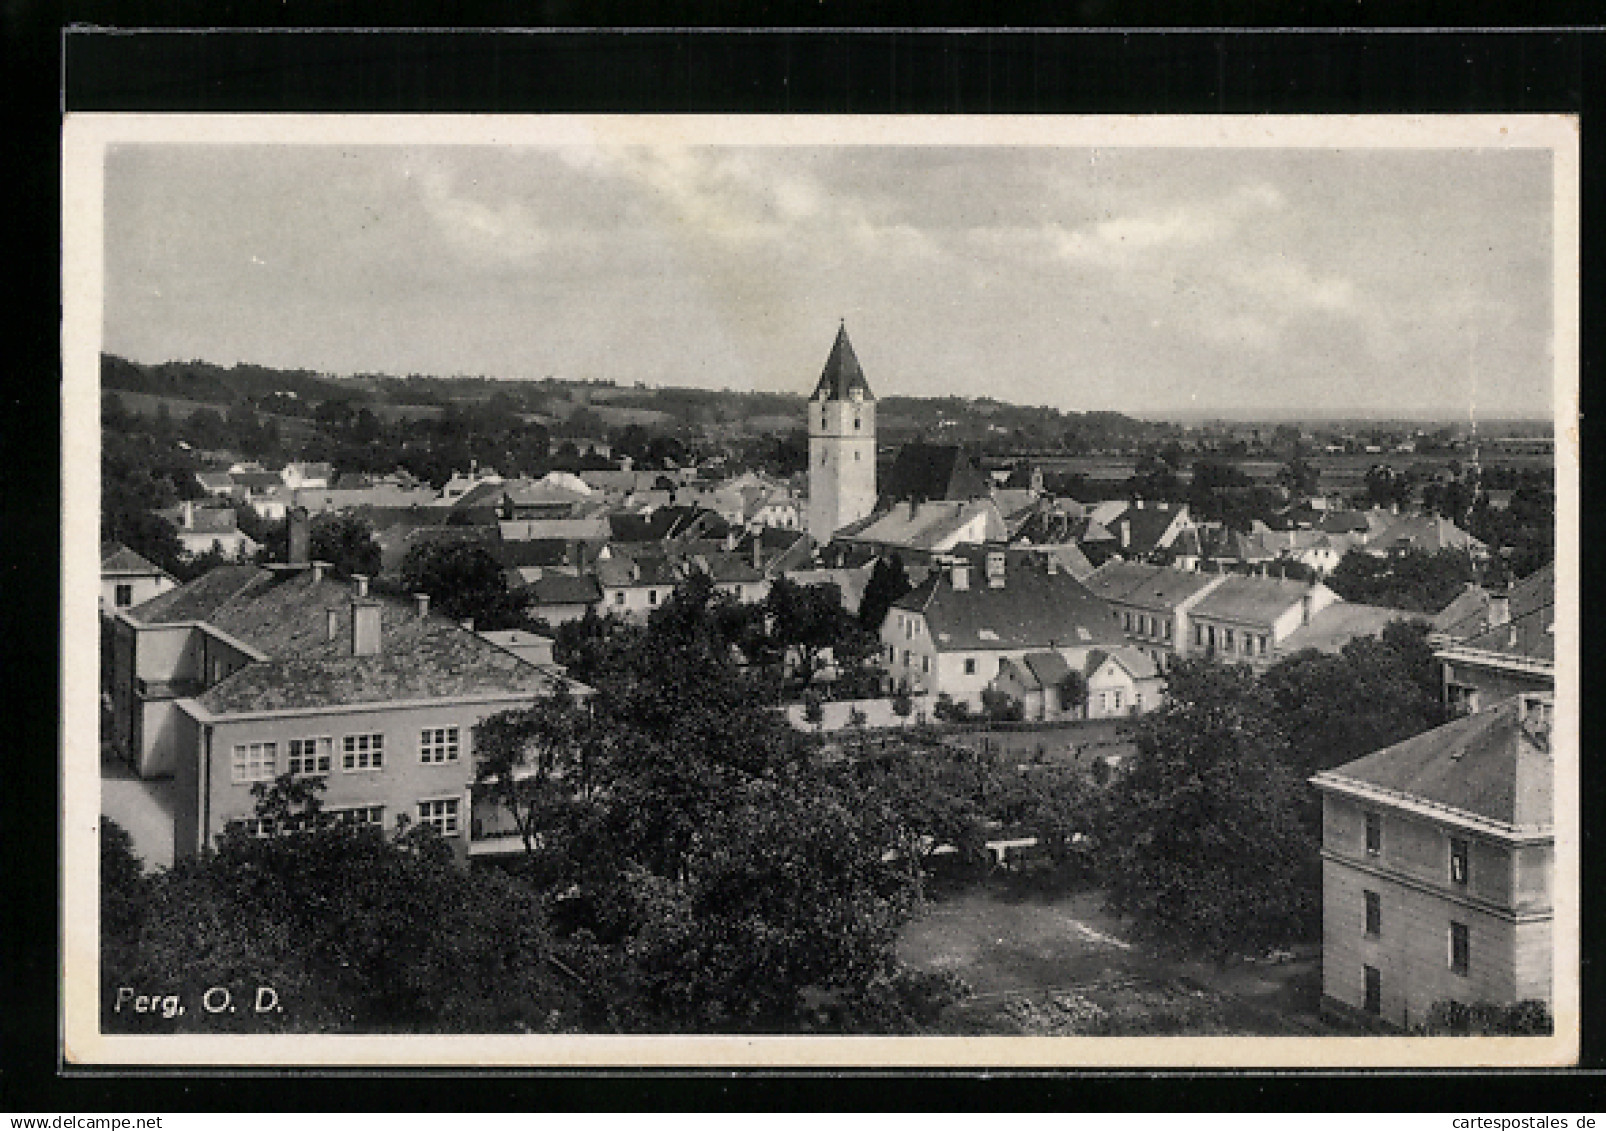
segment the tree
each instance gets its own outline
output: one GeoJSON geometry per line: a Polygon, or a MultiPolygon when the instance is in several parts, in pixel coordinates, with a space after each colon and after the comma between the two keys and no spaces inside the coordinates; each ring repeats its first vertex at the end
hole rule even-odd
{"type": "Polygon", "coordinates": [[[1319,901],[1319,869],[1316,843],[1298,817],[1303,785],[1286,767],[1287,742],[1275,721],[1275,705],[1246,667],[1227,668],[1202,661],[1183,661],[1170,672],[1167,703],[1136,726],[1138,751],[1112,789],[1105,873],[1109,900],[1116,910],[1132,916],[1141,932],[1155,938],[1168,938],[1216,955],[1306,936],[1314,929],[1319,901]]]}
{"type": "Polygon", "coordinates": [[[796,654],[797,660],[794,670],[805,688],[821,670],[823,653],[847,641],[855,635],[857,626],[841,606],[839,592],[835,585],[800,585],[782,576],[773,582],[763,606],[770,625],[770,637],[784,654],[796,654]]]}
{"type": "Polygon", "coordinates": [[[1449,999],[1433,1003],[1426,1021],[1413,1029],[1414,1034],[1430,1036],[1532,1036],[1549,1035],[1555,1030],[1548,1003],[1538,999],[1530,999],[1507,1005],[1487,1002],[1479,1002],[1469,1005],[1449,999]]]}
{"type": "Polygon", "coordinates": [[[861,624],[869,634],[878,635],[889,610],[894,602],[912,589],[901,556],[894,554],[889,558],[878,558],[873,566],[861,598],[858,615],[861,624]]]}
{"type": "Polygon", "coordinates": [[[1307,459],[1296,457],[1287,463],[1279,470],[1277,481],[1295,498],[1305,498],[1316,494],[1319,489],[1319,472],[1307,459]]]}
{"type": "Polygon", "coordinates": [[[312,559],[329,562],[336,576],[347,578],[356,575],[374,577],[381,570],[381,550],[374,538],[372,527],[365,519],[355,515],[336,513],[319,515],[309,526],[309,548],[312,559]]]}
{"type": "Polygon", "coordinates": [[[992,687],[985,687],[981,694],[983,713],[988,720],[998,722],[1020,722],[1024,715],[1023,704],[1003,690],[992,687]]]}
{"type": "Polygon", "coordinates": [[[507,710],[487,717],[474,727],[474,747],[478,764],[477,781],[511,815],[529,857],[535,856],[543,835],[556,829],[576,800],[588,800],[594,785],[588,753],[590,722],[588,711],[576,701],[566,683],[559,686],[557,692],[526,707],[507,710]]]}
{"type": "Polygon", "coordinates": [[[522,603],[510,593],[501,567],[494,556],[484,546],[474,542],[451,540],[421,542],[409,550],[402,567],[402,584],[410,591],[428,594],[435,608],[455,619],[471,618],[479,630],[519,627],[523,621],[522,603]]]}
{"type": "Polygon", "coordinates": [[[1431,554],[1415,548],[1385,557],[1377,557],[1359,549],[1351,549],[1341,560],[1327,580],[1328,587],[1348,601],[1383,605],[1408,611],[1433,615],[1444,609],[1474,577],[1471,559],[1462,551],[1448,548],[1431,554]]]}
{"type": "Polygon", "coordinates": [[[1072,668],[1066,675],[1057,688],[1060,709],[1065,712],[1079,713],[1085,711],[1088,700],[1089,690],[1087,679],[1083,672],[1072,668]]]}

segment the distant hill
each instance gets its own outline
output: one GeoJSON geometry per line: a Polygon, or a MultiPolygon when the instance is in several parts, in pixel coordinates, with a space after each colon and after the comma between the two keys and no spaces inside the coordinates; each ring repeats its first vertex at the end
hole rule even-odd
{"type": "MultiPolygon", "coordinates": [[[[102,355],[102,392],[143,395],[172,402],[171,407],[251,405],[262,411],[291,416],[314,416],[319,405],[330,401],[369,406],[382,420],[435,416],[448,405],[496,401],[496,407],[553,422],[553,433],[589,436],[637,423],[653,431],[718,437],[787,432],[803,428],[805,397],[801,394],[725,391],[666,386],[648,388],[555,379],[521,381],[474,377],[391,376],[367,374],[345,376],[251,365],[224,367],[199,360],[145,365],[112,355],[102,355]]],[[[1090,451],[1173,435],[1175,427],[1108,412],[1066,413],[1046,407],[1018,405],[990,399],[893,397],[879,401],[880,434],[887,444],[916,438],[1016,448],[1072,449],[1090,451]]]]}

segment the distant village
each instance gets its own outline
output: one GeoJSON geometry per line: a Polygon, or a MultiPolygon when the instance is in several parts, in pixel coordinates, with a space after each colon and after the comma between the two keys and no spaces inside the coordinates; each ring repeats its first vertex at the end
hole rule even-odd
{"type": "MultiPolygon", "coordinates": [[[[1168,708],[1171,673],[1199,661],[1244,667],[1255,678],[1294,657],[1353,655],[1352,644],[1411,624],[1427,641],[1443,724],[1316,773],[1309,781],[1320,798],[1321,1002],[1331,1024],[1408,1032],[1442,1002],[1506,1006],[1552,999],[1554,566],[1526,571],[1418,495],[1327,491],[1296,475],[1276,487],[1276,511],[1240,523],[1201,514],[1182,497],[1072,497],[1051,460],[1021,454],[993,460],[937,431],[891,446],[878,436],[876,395],[842,326],[805,407],[808,470],[789,475],[694,465],[637,469],[599,436],[575,444],[619,467],[506,477],[478,462],[459,467],[439,488],[406,472],[337,472],[329,462],[288,461],[277,467],[221,454],[190,497],[150,511],[205,570],[185,581],[117,539],[101,545],[103,749],[124,776],[171,790],[171,842],[147,841],[148,863],[164,866],[211,851],[230,828],[271,835],[256,788],[287,775],[321,779],[323,808],[347,824],[392,827],[398,815],[435,830],[465,863],[521,854],[529,845],[478,761],[473,735],[485,719],[557,695],[592,696],[594,672],[571,666],[571,643],[613,622],[646,626],[691,583],[776,620],[800,593],[824,593],[859,643],[830,628],[784,642],[788,693],[773,708],[796,737],[847,758],[875,737],[911,733],[1024,761],[1057,762],[1112,781],[1139,755],[1127,729],[1168,708]],[[1437,600],[1411,606],[1346,589],[1346,580],[1430,561],[1459,563],[1437,600]],[[493,563],[496,615],[469,613],[419,579],[467,560],[493,563]],[[371,541],[364,573],[316,552],[333,519],[356,520],[371,541]]],[[[1509,509],[1513,492],[1477,466],[1491,452],[1456,442],[1461,467],[1430,490],[1464,489],[1481,513],[1509,509]]],[[[993,868],[1021,868],[1046,841],[1040,830],[997,825],[979,847],[993,868]]],[[[1333,439],[1310,449],[1381,454],[1382,447],[1333,439]]],[[[1526,455],[1544,454],[1545,440],[1508,439],[1526,455]]],[[[762,657],[735,644],[733,663],[757,666],[762,657]]]]}

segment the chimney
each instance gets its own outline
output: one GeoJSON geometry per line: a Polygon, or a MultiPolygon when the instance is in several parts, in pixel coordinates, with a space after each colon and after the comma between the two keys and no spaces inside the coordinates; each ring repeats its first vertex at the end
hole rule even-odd
{"type": "Polygon", "coordinates": [[[1309,625],[1313,614],[1314,598],[1314,586],[1304,592],[1301,597],[1301,625],[1309,625]]]}
{"type": "Polygon", "coordinates": [[[1130,520],[1124,519],[1119,523],[1121,547],[1129,549],[1131,540],[1131,525],[1130,520]]]}
{"type": "Polygon", "coordinates": [[[1140,511],[1144,509],[1144,501],[1140,496],[1134,500],[1135,509],[1140,511]]]}
{"type": "Polygon", "coordinates": [[[183,528],[191,530],[194,526],[194,505],[192,500],[185,500],[182,505],[182,512],[181,523],[183,528]]]}
{"type": "Polygon", "coordinates": [[[1060,572],[1058,559],[1052,553],[1045,556],[1045,559],[1048,575],[1055,576],[1060,572]]]}
{"type": "Polygon", "coordinates": [[[367,598],[369,595],[368,587],[369,579],[367,576],[359,574],[353,574],[352,579],[355,585],[355,596],[358,598],[367,598]]]}
{"type": "Polygon", "coordinates": [[[415,606],[418,617],[423,618],[429,614],[430,598],[427,593],[416,593],[414,596],[415,606]]]}
{"type": "Polygon", "coordinates": [[[1489,591],[1488,599],[1487,619],[1489,628],[1509,624],[1511,619],[1510,614],[1509,591],[1502,588],[1489,591]]]}
{"type": "Polygon", "coordinates": [[[728,529],[724,539],[724,548],[726,552],[734,552],[738,547],[738,538],[735,528],[728,529]]]}
{"type": "Polygon", "coordinates": [[[329,564],[322,561],[315,561],[310,564],[313,582],[317,583],[322,581],[324,577],[325,571],[329,564]]]}
{"type": "Polygon", "coordinates": [[[381,604],[375,601],[353,600],[350,607],[352,620],[351,643],[353,656],[377,656],[381,650],[381,604]]]}
{"type": "Polygon", "coordinates": [[[302,566],[308,564],[310,553],[310,535],[308,513],[306,507],[297,506],[290,508],[287,516],[288,532],[288,564],[302,566]]]}
{"type": "Polygon", "coordinates": [[[916,518],[918,511],[919,504],[917,498],[911,497],[908,501],[909,507],[908,516],[911,521],[916,518]]]}
{"type": "Polygon", "coordinates": [[[952,588],[956,591],[963,591],[968,590],[969,574],[970,568],[969,563],[962,560],[956,560],[950,564],[950,577],[952,588]]]}
{"type": "Polygon", "coordinates": [[[326,609],[326,639],[332,641],[336,639],[338,632],[339,612],[337,608],[330,607],[326,609]]]}
{"type": "Polygon", "coordinates": [[[466,631],[473,632],[475,623],[473,618],[464,618],[459,621],[461,627],[466,631]]]}
{"type": "Polygon", "coordinates": [[[1005,575],[1006,569],[1005,554],[1000,551],[992,551],[987,554],[986,561],[986,571],[989,588],[1003,588],[1005,584],[1005,575]]]}
{"type": "Polygon", "coordinates": [[[763,556],[762,541],[759,533],[755,531],[752,544],[752,568],[756,571],[763,571],[763,556]]]}

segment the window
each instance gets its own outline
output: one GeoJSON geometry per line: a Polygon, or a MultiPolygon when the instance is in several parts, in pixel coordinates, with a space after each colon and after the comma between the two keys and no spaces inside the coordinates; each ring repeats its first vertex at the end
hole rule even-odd
{"type": "Polygon", "coordinates": [[[332,739],[328,737],[289,739],[287,754],[287,771],[294,775],[303,776],[327,774],[331,769],[332,739]]]}
{"type": "Polygon", "coordinates": [[[1194,643],[1197,645],[1202,645],[1204,641],[1203,626],[1196,624],[1194,626],[1194,643]]]}
{"type": "Polygon", "coordinates": [[[1133,632],[1133,618],[1130,611],[1123,611],[1123,627],[1125,632],[1133,632]]]}
{"type": "Polygon", "coordinates": [[[922,658],[921,669],[923,673],[929,674],[930,668],[930,656],[923,656],[922,658]]]}
{"type": "Polygon", "coordinates": [[[913,622],[909,619],[904,619],[905,640],[912,638],[913,632],[913,622]]]}
{"type": "Polygon", "coordinates": [[[1123,692],[1119,690],[1113,691],[1114,709],[1118,711],[1122,709],[1123,703],[1123,692]]]}
{"type": "Polygon", "coordinates": [[[1166,641],[1172,639],[1172,623],[1168,618],[1162,622],[1163,637],[1166,641]]]}
{"type": "Polygon", "coordinates": [[[446,799],[423,801],[419,802],[419,818],[421,823],[432,827],[443,836],[456,836],[459,830],[459,799],[446,799]]]}
{"type": "Polygon", "coordinates": [[[911,654],[909,650],[905,649],[903,652],[903,666],[908,667],[911,665],[911,654]]]}
{"type": "Polygon", "coordinates": [[[1102,714],[1108,710],[1108,694],[1105,692],[1099,692],[1099,709],[1102,714]]]}
{"type": "Polygon", "coordinates": [[[1379,969],[1371,966],[1364,966],[1364,1000],[1363,1007],[1366,1013],[1374,1015],[1379,1015],[1381,1011],[1381,981],[1379,969]]]}
{"type": "Polygon", "coordinates": [[[854,421],[854,427],[856,431],[861,429],[862,425],[861,417],[855,416],[854,421]]]}
{"type": "Polygon", "coordinates": [[[232,753],[232,780],[237,783],[273,780],[276,775],[276,755],[277,745],[274,741],[234,745],[232,753]]]}
{"type": "Polygon", "coordinates": [[[1449,928],[1449,964],[1452,972],[1461,976],[1468,976],[1470,967],[1470,948],[1468,927],[1464,924],[1451,921],[1449,928]]]}
{"type": "Polygon", "coordinates": [[[325,811],[336,825],[341,825],[382,827],[384,807],[380,805],[333,808],[325,811]]]}
{"type": "Polygon", "coordinates": [[[1234,630],[1230,628],[1223,629],[1224,634],[1223,639],[1224,648],[1230,650],[1234,648],[1235,644],[1235,635],[1234,630]]]}
{"type": "Polygon", "coordinates": [[[116,607],[120,608],[129,607],[132,603],[132,584],[117,584],[115,587],[115,601],[116,607]]]}
{"type": "Polygon", "coordinates": [[[1379,893],[1371,891],[1363,891],[1365,914],[1365,934],[1369,937],[1375,938],[1380,935],[1381,919],[1381,905],[1379,893]]]}
{"type": "Polygon", "coordinates": [[[1262,656],[1266,655],[1267,651],[1267,636],[1263,634],[1258,637],[1258,653],[1262,656]]]}
{"type": "Polygon", "coordinates": [[[854,454],[854,458],[857,463],[861,460],[861,452],[855,449],[854,454]]]}
{"type": "Polygon", "coordinates": [[[623,606],[626,602],[626,594],[622,590],[614,593],[614,603],[618,606],[623,606]]]}
{"type": "Polygon", "coordinates": [[[383,764],[383,734],[379,733],[348,735],[343,737],[343,770],[348,772],[381,769],[383,764]]]}
{"type": "Polygon", "coordinates": [[[1465,886],[1468,882],[1469,874],[1469,844],[1467,840],[1453,837],[1450,841],[1449,858],[1449,868],[1450,880],[1453,884],[1465,886]]]}
{"type": "Polygon", "coordinates": [[[458,726],[426,728],[420,732],[420,761],[426,763],[456,762],[459,758],[460,748],[458,726]]]}
{"type": "Polygon", "coordinates": [[[1210,649],[1214,649],[1216,645],[1216,630],[1215,626],[1207,626],[1207,645],[1210,649]]]}
{"type": "Polygon", "coordinates": [[[964,673],[968,675],[972,675],[976,674],[976,660],[973,658],[966,658],[964,662],[964,673]]]}
{"type": "Polygon", "coordinates": [[[1379,814],[1369,811],[1365,816],[1365,846],[1367,854],[1374,856],[1380,855],[1381,849],[1381,820],[1379,814]]]}

